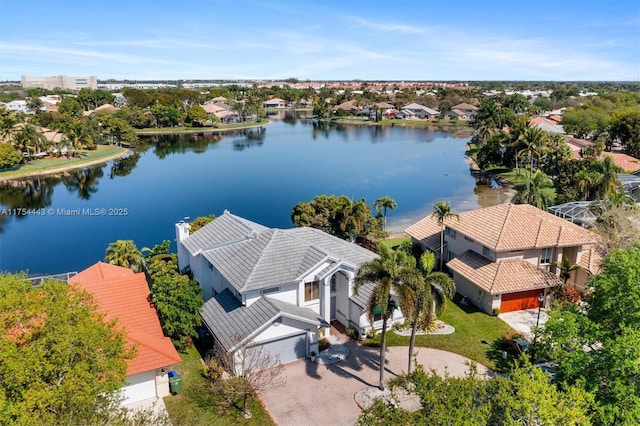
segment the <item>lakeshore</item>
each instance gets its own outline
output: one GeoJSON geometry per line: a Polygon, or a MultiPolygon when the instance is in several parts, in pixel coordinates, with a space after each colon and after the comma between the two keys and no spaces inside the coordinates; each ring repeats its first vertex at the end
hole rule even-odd
{"type": "Polygon", "coordinates": [[[130,150],[122,147],[106,145],[98,145],[95,151],[83,151],[80,156],[68,158],[45,158],[36,160],[15,170],[8,170],[0,172],[0,182],[4,182],[12,180],[31,177],[52,175],[84,167],[99,165],[125,156],[129,154],[130,150]]]}

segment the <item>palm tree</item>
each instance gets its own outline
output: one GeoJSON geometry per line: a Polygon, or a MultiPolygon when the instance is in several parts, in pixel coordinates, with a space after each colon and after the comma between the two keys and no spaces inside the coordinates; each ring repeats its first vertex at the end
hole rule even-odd
{"type": "Polygon", "coordinates": [[[598,198],[603,198],[610,193],[616,192],[619,183],[618,174],[620,172],[620,168],[615,164],[611,157],[606,156],[602,161],[595,164],[596,170],[598,171],[599,177],[598,181],[596,184],[597,189],[596,190],[598,198]]]}
{"type": "Polygon", "coordinates": [[[397,306],[391,295],[392,289],[404,305],[409,305],[412,295],[410,288],[403,283],[415,279],[416,267],[410,263],[405,252],[399,250],[394,251],[382,244],[378,244],[379,257],[370,261],[363,263],[358,270],[354,282],[354,293],[357,295],[365,285],[373,285],[367,305],[367,313],[372,327],[374,323],[374,315],[379,311],[382,318],[382,324],[380,350],[379,379],[379,388],[384,391],[384,377],[387,324],[397,306]]]}
{"type": "Polygon", "coordinates": [[[351,241],[355,241],[356,237],[362,234],[367,221],[371,216],[371,212],[369,207],[366,203],[364,199],[354,202],[353,202],[347,198],[348,204],[345,200],[345,205],[342,211],[342,217],[340,221],[340,229],[348,234],[351,241]]]}
{"type": "Polygon", "coordinates": [[[565,293],[568,281],[571,277],[572,272],[581,269],[581,266],[576,264],[571,264],[568,258],[563,253],[561,262],[553,262],[551,266],[557,267],[559,271],[559,276],[562,281],[562,286],[556,290],[556,296],[562,297],[565,293]]]}
{"type": "Polygon", "coordinates": [[[135,272],[141,272],[145,267],[145,259],[143,254],[138,249],[132,240],[117,240],[116,242],[110,243],[106,251],[105,261],[108,263],[132,269],[135,272]]]}
{"type": "Polygon", "coordinates": [[[515,188],[518,191],[511,201],[515,204],[530,204],[542,210],[546,210],[548,206],[552,204],[555,198],[554,187],[553,183],[549,177],[538,169],[535,173],[529,173],[524,183],[516,185],[515,188]]]}
{"type": "Polygon", "coordinates": [[[440,270],[444,269],[443,268],[444,252],[444,236],[445,222],[449,219],[454,217],[459,220],[459,215],[451,213],[451,208],[448,202],[444,201],[437,201],[433,206],[433,210],[430,216],[436,219],[441,228],[440,243],[440,270]]]}
{"type": "Polygon", "coordinates": [[[405,285],[411,288],[414,294],[413,300],[414,302],[413,306],[404,307],[402,299],[400,302],[404,316],[412,323],[412,327],[409,348],[408,373],[411,373],[413,366],[413,358],[415,343],[415,339],[419,325],[426,329],[442,312],[446,304],[446,298],[452,299],[455,294],[455,285],[450,277],[446,273],[434,271],[435,263],[435,255],[430,252],[425,252],[420,259],[420,272],[422,279],[416,279],[406,280],[405,285]]]}
{"type": "Polygon", "coordinates": [[[388,196],[383,196],[379,198],[374,202],[374,207],[378,214],[382,213],[384,221],[383,230],[386,231],[386,220],[387,208],[393,211],[398,207],[396,201],[388,196]]]}
{"type": "Polygon", "coordinates": [[[520,134],[519,140],[524,146],[524,148],[518,152],[518,155],[525,152],[529,153],[530,166],[530,170],[533,171],[534,156],[536,153],[539,157],[542,153],[542,150],[544,146],[545,136],[543,132],[540,128],[536,127],[527,127],[521,135],[520,134]]]}

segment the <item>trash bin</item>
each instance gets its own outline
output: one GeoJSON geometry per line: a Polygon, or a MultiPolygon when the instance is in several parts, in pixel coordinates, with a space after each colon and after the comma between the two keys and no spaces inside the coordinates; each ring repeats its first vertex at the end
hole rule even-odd
{"type": "Polygon", "coordinates": [[[169,376],[169,382],[170,392],[174,395],[178,394],[181,392],[182,384],[182,379],[180,375],[175,372],[174,373],[176,374],[172,375],[170,371],[169,376]]]}

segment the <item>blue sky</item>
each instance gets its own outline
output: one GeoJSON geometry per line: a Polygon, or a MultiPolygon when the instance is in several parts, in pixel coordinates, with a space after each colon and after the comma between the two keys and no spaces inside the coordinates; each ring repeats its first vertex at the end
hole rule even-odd
{"type": "Polygon", "coordinates": [[[558,0],[553,2],[472,0],[367,1],[177,0],[82,1],[60,0],[0,0],[0,80],[18,80],[21,75],[46,76],[62,74],[74,76],[96,75],[101,79],[186,79],[284,78],[348,80],[640,80],[640,0],[558,0]]]}

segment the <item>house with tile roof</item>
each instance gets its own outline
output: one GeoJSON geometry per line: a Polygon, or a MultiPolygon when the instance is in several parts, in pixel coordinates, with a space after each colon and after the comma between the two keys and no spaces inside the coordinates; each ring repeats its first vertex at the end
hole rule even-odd
{"type": "Polygon", "coordinates": [[[123,405],[128,406],[153,405],[159,398],[169,395],[168,371],[182,361],[170,338],[164,336],[155,308],[151,302],[148,284],[144,273],[135,273],[130,269],[101,262],[99,262],[69,279],[69,284],[83,289],[92,294],[98,305],[98,309],[104,313],[106,321],[115,320],[124,329],[126,341],[129,347],[135,348],[135,357],[127,361],[127,385],[122,388],[123,405]]]}
{"type": "MultiPolygon", "coordinates": [[[[282,364],[308,356],[313,351],[318,352],[318,335],[329,332],[329,324],[333,321],[356,328],[363,337],[371,327],[366,312],[367,304],[372,292],[373,284],[363,286],[357,295],[353,293],[353,281],[360,264],[375,258],[376,254],[357,245],[330,235],[320,230],[306,227],[287,229],[269,228],[226,211],[213,221],[190,235],[188,223],[180,222],[176,226],[179,268],[190,270],[200,285],[206,302],[201,311],[204,323],[214,338],[215,344],[230,354],[235,354],[248,345],[259,348],[282,364]]],[[[403,320],[401,312],[397,310],[390,322],[403,320]]],[[[373,327],[382,328],[381,318],[375,316],[373,327]]]]}
{"type": "Polygon", "coordinates": [[[263,102],[264,106],[267,108],[285,108],[289,105],[287,101],[280,98],[273,98],[263,102]]]}
{"type": "Polygon", "coordinates": [[[435,110],[417,103],[413,102],[402,107],[400,111],[395,116],[396,118],[413,119],[423,119],[432,120],[436,118],[441,114],[435,110]]]}
{"type": "MultiPolygon", "coordinates": [[[[581,269],[573,272],[568,284],[583,290],[589,274],[597,273],[602,254],[599,249],[597,236],[593,232],[530,205],[501,204],[491,207],[460,213],[459,220],[452,218],[445,223],[444,234],[444,253],[447,268],[452,272],[457,291],[485,312],[490,313],[497,309],[506,312],[538,307],[538,296],[547,294],[548,289],[560,284],[559,271],[554,264],[561,262],[563,254],[571,263],[580,265],[581,269]]],[[[423,248],[439,255],[441,229],[435,218],[428,216],[406,229],[406,233],[423,248]]]]}
{"type": "Polygon", "coordinates": [[[472,119],[475,115],[477,112],[479,108],[473,105],[466,103],[462,103],[458,104],[451,107],[452,112],[454,110],[461,112],[464,116],[469,117],[466,119],[472,119]]]}

